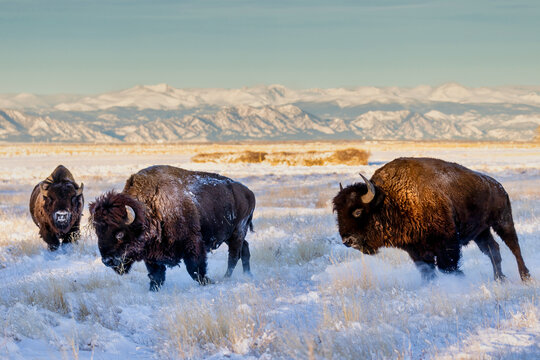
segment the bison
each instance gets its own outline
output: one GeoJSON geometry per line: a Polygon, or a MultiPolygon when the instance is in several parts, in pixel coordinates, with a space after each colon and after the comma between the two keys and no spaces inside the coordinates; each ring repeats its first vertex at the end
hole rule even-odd
{"type": "Polygon", "coordinates": [[[358,183],[342,188],[333,201],[340,234],[345,245],[357,249],[366,254],[374,254],[382,247],[397,247],[407,252],[419,269],[424,279],[434,278],[435,265],[441,272],[460,273],[459,266],[461,247],[473,240],[482,252],[490,258],[496,280],[503,279],[499,246],[492,236],[490,228],[494,230],[511,250],[516,259],[522,281],[531,277],[522,257],[512,217],[510,200],[502,185],[489,176],[468,169],[458,164],[430,158],[399,158],[390,162],[376,171],[370,181],[361,175],[364,183],[358,183]]]}
{"type": "Polygon", "coordinates": [[[80,220],[83,209],[84,202],[83,191],[84,186],[81,182],[80,186],[76,183],[70,171],[60,164],[50,176],[36,185],[33,190],[30,199],[29,207],[32,219],[39,228],[39,233],[41,237],[48,245],[48,249],[52,251],[58,249],[60,242],[65,243],[71,242],[79,237],[80,220]]]}
{"type": "Polygon", "coordinates": [[[172,267],[179,264],[182,259],[190,276],[203,285],[212,281],[206,276],[207,264],[207,252],[218,248],[223,242],[227,243],[229,252],[228,267],[225,276],[229,278],[241,256],[244,273],[250,274],[250,254],[248,242],[244,239],[249,228],[253,231],[252,219],[255,206],[255,196],[245,185],[218,174],[190,171],[176,167],[159,165],[144,169],[133,175],[128,179],[122,192],[118,193],[111,191],[99,197],[89,206],[92,218],[92,223],[98,238],[98,245],[102,258],[102,262],[120,275],[127,273],[135,261],[144,261],[150,278],[150,291],[157,291],[165,281],[166,266],[172,267]]]}

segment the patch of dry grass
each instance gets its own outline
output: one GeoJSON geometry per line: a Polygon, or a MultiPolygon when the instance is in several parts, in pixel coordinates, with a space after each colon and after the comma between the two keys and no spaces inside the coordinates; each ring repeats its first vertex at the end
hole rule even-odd
{"type": "MultiPolygon", "coordinates": [[[[391,309],[381,304],[377,298],[384,295],[378,293],[370,294],[358,289],[348,288],[337,293],[331,292],[326,293],[330,301],[324,304],[319,314],[322,318],[318,325],[313,328],[299,328],[294,330],[288,329],[281,335],[281,351],[294,359],[358,359],[381,358],[400,358],[402,351],[406,349],[403,336],[394,326],[394,315],[391,309]]],[[[401,322],[405,323],[408,317],[404,316],[401,322]]]]}
{"type": "Polygon", "coordinates": [[[164,315],[165,321],[164,328],[158,329],[162,331],[168,345],[167,354],[173,358],[201,358],[214,352],[218,349],[224,349],[239,354],[245,354],[268,346],[265,336],[265,328],[267,324],[267,313],[265,307],[266,302],[257,292],[254,287],[246,287],[247,293],[240,295],[224,293],[212,300],[195,300],[176,304],[173,310],[167,310],[164,315]]]}
{"type": "Polygon", "coordinates": [[[23,216],[0,212],[0,228],[4,229],[0,235],[0,268],[4,267],[9,258],[17,258],[23,256],[28,256],[35,255],[45,247],[45,244],[38,234],[38,229],[28,216],[23,216]]]}
{"type": "Polygon", "coordinates": [[[278,165],[299,166],[322,166],[332,164],[357,165],[367,165],[370,153],[369,151],[351,148],[332,151],[318,151],[314,150],[297,152],[289,151],[268,152],[256,151],[225,152],[203,153],[198,154],[192,157],[192,161],[198,163],[204,163],[208,162],[219,163],[266,163],[274,166],[278,165]]]}
{"type": "Polygon", "coordinates": [[[301,216],[293,217],[291,211],[282,211],[279,216],[264,216],[256,220],[255,226],[256,232],[249,237],[256,245],[251,248],[252,263],[263,264],[302,265],[327,255],[332,247],[333,219],[326,216],[301,216]]]}
{"type": "Polygon", "coordinates": [[[263,162],[268,154],[266,152],[254,151],[245,151],[236,153],[230,152],[226,152],[204,153],[198,154],[192,157],[191,160],[196,163],[205,163],[209,162],[220,163],[259,163],[263,162]]]}

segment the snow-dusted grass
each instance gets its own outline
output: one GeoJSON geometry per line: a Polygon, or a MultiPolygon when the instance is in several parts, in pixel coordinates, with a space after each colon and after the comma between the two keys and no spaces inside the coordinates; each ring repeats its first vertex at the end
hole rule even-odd
{"type": "MultiPolygon", "coordinates": [[[[137,155],[129,154],[67,157],[54,154],[46,158],[28,156],[0,159],[0,315],[0,358],[17,359],[210,358],[255,359],[468,358],[532,358],[540,356],[540,158],[533,150],[468,148],[453,153],[447,148],[428,148],[423,153],[414,148],[411,153],[376,150],[368,166],[291,167],[256,164],[194,164],[186,157],[137,155]],[[209,255],[209,274],[217,283],[203,287],[190,280],[183,264],[168,270],[165,285],[159,293],[149,293],[145,266],[138,262],[127,276],[120,277],[101,263],[95,236],[87,226],[83,228],[81,240],[54,253],[48,252],[28,213],[27,203],[31,190],[42,174],[47,175],[60,162],[67,164],[77,180],[85,183],[86,204],[101,192],[114,188],[120,191],[125,180],[133,171],[151,164],[166,163],[197,170],[216,171],[240,180],[256,193],[255,233],[249,233],[253,279],[243,275],[239,264],[231,279],[223,279],[227,262],[226,245],[209,255]],[[428,155],[458,161],[475,169],[488,172],[503,183],[511,195],[516,226],[525,260],[534,279],[522,284],[513,255],[499,239],[507,282],[494,282],[490,260],[473,245],[463,248],[462,277],[441,274],[431,283],[423,283],[417,270],[404,251],[385,249],[375,256],[367,256],[341,245],[329,200],[338,192],[340,180],[345,185],[358,180],[358,171],[368,176],[385,161],[401,155],[428,155]]],[[[85,210],[83,224],[87,222],[88,214],[85,210]]]]}

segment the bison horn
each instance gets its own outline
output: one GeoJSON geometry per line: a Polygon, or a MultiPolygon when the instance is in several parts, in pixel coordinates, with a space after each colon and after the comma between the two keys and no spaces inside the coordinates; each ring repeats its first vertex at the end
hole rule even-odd
{"type": "Polygon", "coordinates": [[[128,225],[132,224],[136,217],[135,212],[130,206],[126,205],[125,205],[127,217],[125,223],[127,225],[128,225]]]}
{"type": "Polygon", "coordinates": [[[364,204],[368,204],[369,203],[374,199],[376,192],[374,185],[366,178],[361,174],[360,175],[364,181],[367,187],[367,193],[362,196],[361,199],[364,204]]]}
{"type": "Polygon", "coordinates": [[[340,181],[339,185],[340,187],[340,191],[344,190],[343,189],[343,187],[340,181]]]}
{"type": "Polygon", "coordinates": [[[84,185],[82,182],[76,192],[77,197],[78,196],[82,195],[84,187],[84,185]]]}

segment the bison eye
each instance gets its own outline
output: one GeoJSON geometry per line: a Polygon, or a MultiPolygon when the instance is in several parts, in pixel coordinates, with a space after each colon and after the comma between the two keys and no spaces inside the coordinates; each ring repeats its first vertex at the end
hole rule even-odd
{"type": "Polygon", "coordinates": [[[119,232],[115,235],[116,239],[120,240],[123,239],[124,235],[124,232],[121,231],[119,232]]]}
{"type": "Polygon", "coordinates": [[[356,218],[360,217],[362,213],[363,210],[361,209],[357,209],[353,211],[352,215],[356,218]]]}

